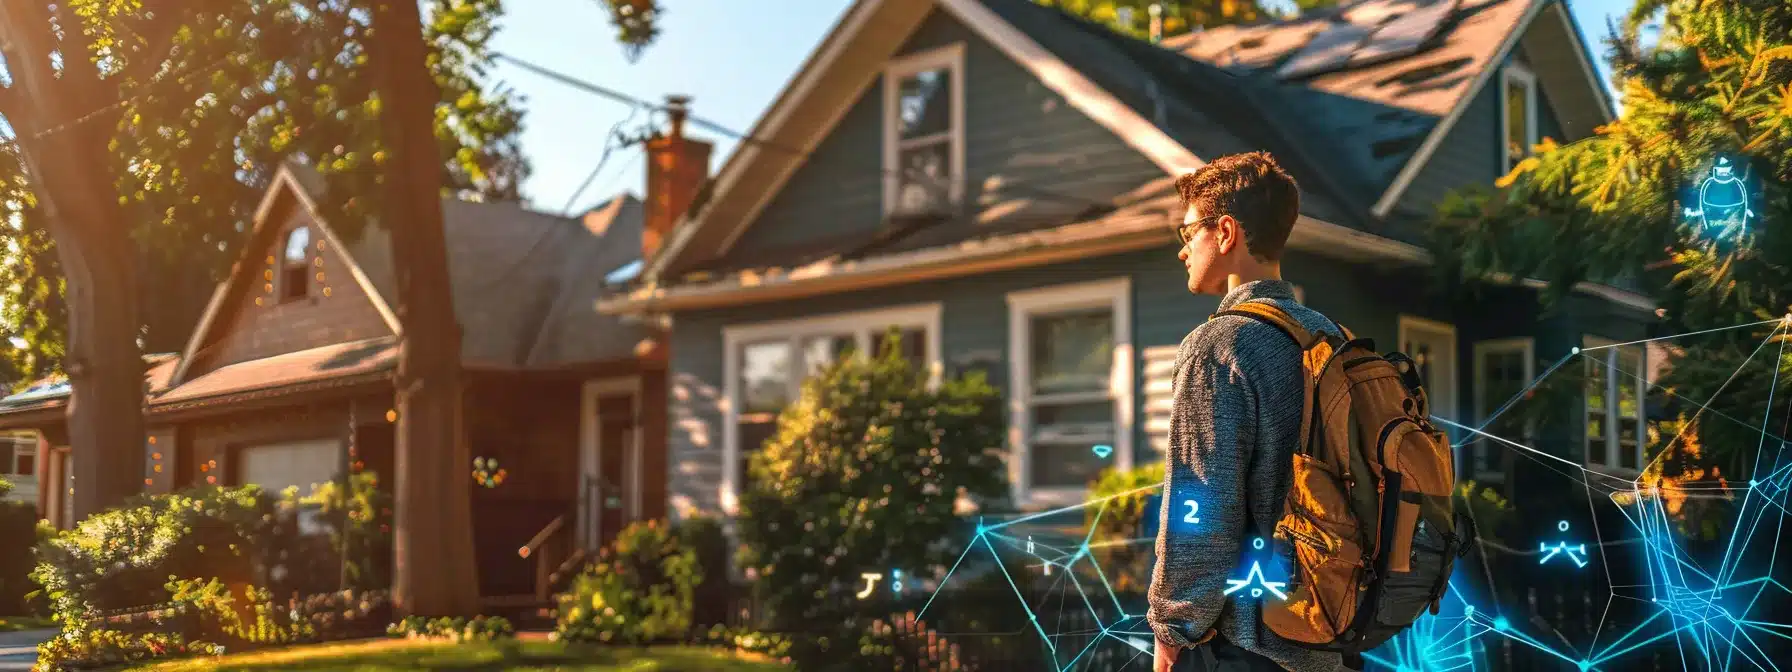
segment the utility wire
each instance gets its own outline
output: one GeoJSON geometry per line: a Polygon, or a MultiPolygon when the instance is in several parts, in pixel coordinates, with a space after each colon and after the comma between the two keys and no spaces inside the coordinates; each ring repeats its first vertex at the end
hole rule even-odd
{"type": "MultiPolygon", "coordinates": [[[[607,98],[620,103],[663,113],[669,108],[663,103],[652,102],[503,53],[494,53],[493,57],[568,86],[607,98]]],[[[746,144],[789,154],[796,158],[807,159],[814,152],[738,131],[716,122],[686,113],[687,122],[746,144]]],[[[1104,213],[1118,207],[1112,202],[1101,202],[1085,197],[1018,185],[1008,184],[1005,188],[1037,198],[1080,205],[1092,212],[1104,213]]],[[[900,179],[913,176],[904,174],[900,169],[879,169],[882,175],[900,179]]]]}

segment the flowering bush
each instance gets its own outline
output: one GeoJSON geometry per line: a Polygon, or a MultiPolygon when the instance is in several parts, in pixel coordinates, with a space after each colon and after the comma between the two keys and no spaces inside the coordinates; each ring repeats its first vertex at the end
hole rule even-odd
{"type": "Polygon", "coordinates": [[[105,668],[162,657],[201,655],[218,655],[224,652],[223,647],[203,642],[189,642],[179,635],[156,633],[138,634],[102,629],[92,629],[79,632],[68,632],[42,643],[37,647],[38,661],[36,669],[45,672],[105,668]]]}
{"type": "Polygon", "coordinates": [[[692,626],[694,593],[703,577],[695,550],[683,547],[677,535],[659,520],[633,524],[621,531],[611,545],[601,550],[597,562],[576,578],[569,592],[561,596],[556,631],[558,638],[565,641],[608,642],[639,644],[684,638],[692,626]]]}
{"type": "Polygon", "coordinates": [[[477,616],[471,619],[455,617],[429,618],[411,616],[390,625],[387,630],[389,636],[413,639],[443,639],[456,642],[465,641],[492,641],[515,638],[515,628],[507,619],[500,617],[477,616]]]}

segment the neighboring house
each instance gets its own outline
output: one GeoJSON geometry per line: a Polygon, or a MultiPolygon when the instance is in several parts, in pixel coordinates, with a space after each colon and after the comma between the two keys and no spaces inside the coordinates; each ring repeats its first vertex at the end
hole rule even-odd
{"type": "MultiPolygon", "coordinates": [[[[646,326],[594,312],[604,284],[637,269],[673,219],[704,176],[708,147],[679,137],[649,140],[648,201],[623,194],[577,219],[532,212],[515,204],[444,201],[443,214],[454,302],[462,330],[466,426],[472,456],[497,460],[508,478],[492,489],[475,483],[473,463],[464,467],[471,492],[482,594],[494,603],[515,604],[538,596],[536,563],[553,548],[519,557],[519,548],[556,537],[561,560],[574,559],[573,548],[595,548],[630,521],[665,516],[665,352],[663,335],[646,326]],[[694,177],[677,159],[702,154],[694,177]]],[[[216,291],[183,356],[151,361],[146,408],[149,433],[143,463],[118,467],[142,470],[146,491],[161,492],[196,484],[256,484],[274,490],[297,486],[304,490],[354,471],[372,470],[388,490],[394,484],[394,380],[401,326],[394,312],[396,291],[389,234],[372,227],[356,240],[345,239],[316,207],[321,181],[305,167],[282,166],[261,204],[241,259],[216,291]]],[[[67,386],[0,400],[0,427],[35,429],[43,436],[44,474],[46,517],[67,527],[70,460],[64,416],[67,386]]]]}
{"type": "MultiPolygon", "coordinates": [[[[1208,158],[1259,148],[1273,152],[1303,185],[1302,212],[1284,267],[1307,301],[1386,349],[1409,351],[1422,361],[1438,414],[1472,423],[1577,344],[1641,338],[1655,308],[1637,292],[1583,284],[1555,314],[1538,309],[1534,282],[1503,284],[1470,301],[1432,291],[1421,223],[1450,188],[1494,182],[1541,137],[1577,140],[1612,119],[1612,108],[1564,4],[1555,0],[1376,1],[1284,23],[1216,29],[1152,44],[1122,37],[1030,0],[859,0],[850,8],[728,162],[636,284],[601,301],[602,312],[671,318],[671,507],[676,514],[735,511],[746,456],[773,432],[773,417],[797,394],[799,376],[849,345],[865,351],[892,324],[906,330],[910,353],[940,375],[983,368],[1006,394],[1012,486],[1021,507],[1079,502],[1099,469],[1160,460],[1166,445],[1173,357],[1181,338],[1210,314],[1218,298],[1189,296],[1171,230],[1183,214],[1170,183],[1208,158]],[[1091,446],[1115,447],[1104,460],[1091,446]]],[[[1617,469],[1638,467],[1640,415],[1620,377],[1606,377],[1590,414],[1563,419],[1572,440],[1545,450],[1617,469]]],[[[1514,470],[1507,451],[1469,448],[1460,460],[1465,477],[1501,482],[1514,470]]],[[[1627,371],[1641,368],[1641,349],[1603,350],[1627,371]]]]}
{"type": "Polygon", "coordinates": [[[29,434],[2,434],[0,438],[0,478],[11,482],[12,488],[1,500],[33,503],[37,501],[39,491],[36,474],[37,464],[37,438],[29,434]]]}

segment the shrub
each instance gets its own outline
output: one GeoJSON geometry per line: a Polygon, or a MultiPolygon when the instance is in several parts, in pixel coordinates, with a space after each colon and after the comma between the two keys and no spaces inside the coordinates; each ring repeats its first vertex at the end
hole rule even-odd
{"type": "Polygon", "coordinates": [[[1092,542],[1106,542],[1092,547],[1094,558],[1106,573],[1111,589],[1119,593],[1143,593],[1149,584],[1154,547],[1151,542],[1139,541],[1149,521],[1154,521],[1160,514],[1161,493],[1165,475],[1163,462],[1154,463],[1125,471],[1116,467],[1104,470],[1092,489],[1089,499],[1104,503],[1085,508],[1085,524],[1093,528],[1092,542]]]}
{"type": "Polygon", "coordinates": [[[347,584],[342,587],[351,590],[377,590],[391,586],[390,573],[393,550],[391,533],[392,505],[388,494],[378,488],[378,474],[373,471],[351,474],[347,488],[333,482],[321,485],[310,495],[299,500],[305,505],[317,507],[319,516],[329,527],[330,546],[343,554],[342,572],[347,584]]]}
{"type": "Polygon", "coordinates": [[[309,594],[336,585],[335,552],[324,539],[299,535],[296,520],[296,505],[290,500],[282,502],[252,486],[236,488],[202,488],[169,494],[136,498],[123,507],[87,517],[77,527],[42,545],[32,578],[42,585],[53,615],[68,630],[80,631],[88,627],[88,618],[98,612],[137,609],[166,603],[180,579],[216,580],[225,585],[262,587],[270,597],[309,594]]]}
{"type": "Polygon", "coordinates": [[[31,611],[26,597],[39,588],[29,577],[35,562],[32,543],[22,541],[36,539],[38,519],[34,505],[20,502],[0,501],[0,540],[7,540],[0,544],[0,615],[26,615],[31,611]]]}
{"type": "Polygon", "coordinates": [[[678,537],[660,520],[635,523],[622,530],[611,544],[600,551],[597,561],[575,579],[569,592],[561,596],[556,632],[561,640],[640,644],[684,638],[691,629],[694,591],[702,579],[696,552],[683,547],[678,537]]]}
{"type": "Polygon", "coordinates": [[[902,357],[895,333],[877,357],[845,357],[805,381],[800,398],[780,415],[776,435],[751,457],[750,481],[740,501],[741,566],[756,580],[774,631],[816,635],[797,637],[797,662],[826,655],[829,642],[845,645],[856,640],[863,626],[855,622],[856,601],[837,599],[857,590],[861,572],[898,570],[918,578],[940,571],[961,552],[974,530],[955,511],[959,499],[987,500],[1004,498],[1008,490],[1003,449],[1005,427],[998,396],[979,371],[930,389],[924,375],[902,357]]]}
{"type": "Polygon", "coordinates": [[[694,590],[692,620],[694,626],[706,626],[724,623],[727,619],[731,589],[729,570],[729,542],[718,519],[707,516],[696,516],[680,520],[673,528],[682,548],[688,549],[695,553],[701,578],[694,590]]]}
{"type": "Polygon", "coordinates": [[[727,648],[737,652],[765,656],[784,663],[789,663],[788,655],[791,647],[789,638],[779,634],[767,633],[743,627],[731,627],[717,624],[710,627],[701,638],[702,643],[727,648]]]}
{"type": "Polygon", "coordinates": [[[179,635],[157,633],[135,634],[103,629],[95,629],[81,632],[69,632],[39,644],[37,670],[48,672],[102,668],[163,657],[197,655],[218,655],[224,652],[223,647],[203,642],[188,642],[179,635]]]}
{"type": "Polygon", "coordinates": [[[413,616],[392,624],[386,631],[390,636],[412,639],[442,639],[456,642],[467,641],[494,641],[515,638],[515,629],[507,619],[500,617],[477,616],[471,619],[456,617],[429,618],[413,616]]]}
{"type": "Polygon", "coordinates": [[[956,672],[976,669],[962,665],[960,649],[922,622],[912,612],[873,621],[860,637],[858,657],[853,663],[853,670],[900,670],[904,672],[956,672]]]}

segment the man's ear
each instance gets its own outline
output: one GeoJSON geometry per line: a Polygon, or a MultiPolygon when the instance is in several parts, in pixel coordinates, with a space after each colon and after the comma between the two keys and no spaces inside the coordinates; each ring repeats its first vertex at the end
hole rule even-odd
{"type": "Polygon", "coordinates": [[[1217,253],[1222,256],[1230,253],[1236,245],[1243,245],[1242,232],[1237,221],[1231,215],[1223,215],[1216,221],[1217,247],[1217,253]]]}

